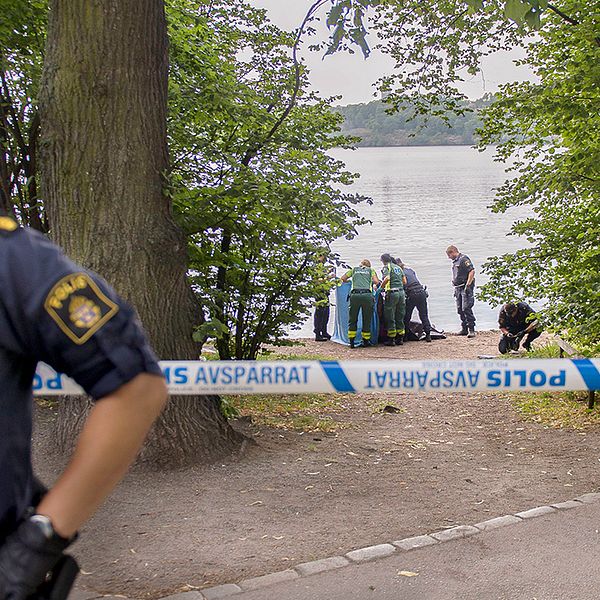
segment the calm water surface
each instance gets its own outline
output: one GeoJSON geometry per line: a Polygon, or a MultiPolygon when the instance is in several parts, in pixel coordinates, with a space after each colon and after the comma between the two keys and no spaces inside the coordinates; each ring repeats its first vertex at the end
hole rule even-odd
{"type": "MultiPolygon", "coordinates": [[[[354,150],[336,150],[331,154],[345,162],[349,171],[359,173],[360,177],[352,187],[352,191],[370,196],[374,205],[360,205],[359,212],[373,223],[360,228],[358,236],[352,240],[338,240],[332,246],[344,262],[355,266],[363,258],[369,258],[379,273],[381,266],[378,256],[387,251],[415,269],[422,283],[428,286],[430,318],[435,325],[448,331],[456,331],[461,327],[453,299],[451,281],[451,262],[445,255],[446,246],[453,244],[470,257],[476,268],[476,285],[481,285],[486,279],[481,272],[481,266],[488,257],[516,250],[525,244],[524,240],[507,235],[513,221],[526,215],[525,209],[514,209],[507,215],[492,214],[488,208],[494,197],[494,191],[506,178],[503,165],[493,162],[492,152],[480,153],[467,146],[441,147],[407,147],[361,148],[354,150]]],[[[497,328],[497,311],[481,301],[476,301],[474,310],[478,329],[497,328]]],[[[312,336],[312,319],[303,324],[302,329],[293,333],[294,338],[312,336]]],[[[337,268],[338,275],[342,275],[345,269],[337,268]]],[[[333,326],[333,313],[330,322],[330,332],[333,326]]]]}

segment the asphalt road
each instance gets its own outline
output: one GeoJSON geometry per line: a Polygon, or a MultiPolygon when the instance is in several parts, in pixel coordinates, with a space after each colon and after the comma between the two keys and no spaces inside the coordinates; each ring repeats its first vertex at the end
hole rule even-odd
{"type": "Polygon", "coordinates": [[[600,502],[527,520],[512,526],[485,532],[474,536],[393,555],[373,562],[354,565],[253,591],[236,594],[230,597],[240,600],[506,600],[600,600],[600,502]]]}

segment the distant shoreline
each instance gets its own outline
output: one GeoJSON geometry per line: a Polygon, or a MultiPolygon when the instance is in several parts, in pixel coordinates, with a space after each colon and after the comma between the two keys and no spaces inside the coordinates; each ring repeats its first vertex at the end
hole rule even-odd
{"type": "Polygon", "coordinates": [[[368,144],[358,143],[354,146],[357,148],[392,148],[415,147],[470,147],[474,148],[474,145],[470,143],[426,143],[404,144],[390,144],[386,145],[376,144],[368,144]]]}

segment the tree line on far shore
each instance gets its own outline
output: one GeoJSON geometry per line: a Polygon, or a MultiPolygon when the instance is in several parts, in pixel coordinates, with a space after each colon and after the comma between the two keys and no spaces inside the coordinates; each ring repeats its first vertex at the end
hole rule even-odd
{"type": "Polygon", "coordinates": [[[443,116],[415,116],[413,110],[406,108],[390,113],[390,105],[383,100],[376,100],[369,102],[336,107],[335,111],[345,117],[341,132],[361,139],[355,144],[360,147],[415,146],[456,145],[473,145],[477,143],[476,130],[483,124],[479,114],[480,110],[490,105],[494,97],[490,93],[477,100],[461,102],[460,109],[455,112],[450,112],[443,116]]]}

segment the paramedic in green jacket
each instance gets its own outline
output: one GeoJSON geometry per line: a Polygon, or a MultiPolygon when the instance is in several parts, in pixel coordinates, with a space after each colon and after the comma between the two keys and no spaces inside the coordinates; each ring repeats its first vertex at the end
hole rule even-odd
{"type": "Polygon", "coordinates": [[[404,285],[406,282],[406,278],[401,267],[396,264],[393,258],[390,254],[386,253],[381,256],[381,261],[383,265],[382,273],[383,277],[382,286],[385,291],[384,309],[384,321],[388,337],[384,342],[385,346],[402,345],[405,331],[404,323],[405,309],[405,298],[404,285]]]}
{"type": "Polygon", "coordinates": [[[376,273],[375,269],[371,268],[371,262],[367,259],[363,259],[358,267],[354,267],[341,277],[342,282],[346,282],[350,279],[352,283],[352,288],[350,294],[349,325],[349,340],[351,349],[355,347],[355,340],[357,333],[358,318],[359,312],[362,312],[362,343],[360,347],[366,347],[370,345],[371,335],[371,325],[374,309],[374,303],[373,286],[379,284],[379,280],[376,273]]]}

